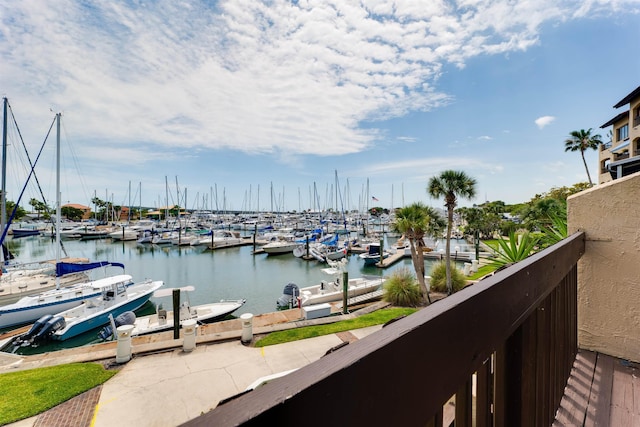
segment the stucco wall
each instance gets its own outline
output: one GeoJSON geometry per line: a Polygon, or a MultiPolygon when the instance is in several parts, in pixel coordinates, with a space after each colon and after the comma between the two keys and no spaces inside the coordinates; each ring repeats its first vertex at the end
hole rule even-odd
{"type": "Polygon", "coordinates": [[[586,250],[578,265],[578,333],[579,347],[638,362],[640,361],[640,172],[621,179],[602,184],[568,198],[568,234],[584,229],[586,236],[586,250]]]}

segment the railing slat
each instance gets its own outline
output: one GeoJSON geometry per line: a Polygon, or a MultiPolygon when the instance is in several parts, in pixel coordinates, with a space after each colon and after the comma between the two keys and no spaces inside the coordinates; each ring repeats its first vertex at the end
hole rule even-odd
{"type": "Polygon", "coordinates": [[[455,427],[472,427],[472,410],[473,406],[472,387],[472,381],[469,379],[458,388],[455,399],[455,427]]]}
{"type": "Polygon", "coordinates": [[[492,410],[493,400],[493,383],[492,362],[493,358],[488,358],[477,372],[476,387],[476,427],[488,427],[493,426],[493,414],[492,410]]]}

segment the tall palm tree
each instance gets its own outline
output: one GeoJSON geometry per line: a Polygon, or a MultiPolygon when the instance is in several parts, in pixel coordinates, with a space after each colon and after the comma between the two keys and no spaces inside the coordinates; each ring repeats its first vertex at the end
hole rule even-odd
{"type": "Polygon", "coordinates": [[[393,230],[402,234],[409,240],[412,260],[421,291],[424,302],[431,303],[429,293],[425,281],[425,273],[423,249],[425,247],[424,236],[434,236],[442,231],[446,225],[443,218],[438,214],[436,210],[421,203],[417,202],[405,207],[401,208],[396,211],[396,218],[392,225],[393,230]]]}
{"type": "Polygon", "coordinates": [[[585,151],[588,149],[597,149],[599,145],[603,143],[599,134],[591,135],[592,128],[587,129],[589,130],[572,131],[569,138],[565,140],[565,151],[580,151],[585,169],[587,173],[588,179],[590,186],[593,186],[593,184],[585,158],[585,151]]]}
{"type": "Polygon", "coordinates": [[[468,176],[462,171],[447,170],[443,172],[437,177],[432,177],[429,181],[427,190],[431,197],[437,198],[444,197],[447,216],[446,253],[446,282],[449,296],[452,292],[450,256],[450,242],[452,231],[454,210],[457,205],[458,197],[463,197],[469,199],[475,198],[476,190],[476,180],[468,176]]]}

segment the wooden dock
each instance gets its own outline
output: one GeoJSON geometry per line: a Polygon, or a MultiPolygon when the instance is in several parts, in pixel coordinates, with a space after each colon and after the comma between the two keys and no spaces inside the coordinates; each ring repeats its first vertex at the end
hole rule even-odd
{"type": "Polygon", "coordinates": [[[397,252],[388,256],[388,257],[381,260],[381,262],[374,264],[378,267],[381,268],[385,268],[389,267],[393,265],[401,259],[403,259],[405,256],[403,251],[399,252],[397,252]]]}
{"type": "MultiPolygon", "coordinates": [[[[383,289],[378,289],[378,290],[360,295],[347,299],[347,306],[362,304],[376,300],[382,298],[383,293],[383,289]]],[[[343,301],[339,301],[332,304],[336,309],[343,309],[343,301]]]]}

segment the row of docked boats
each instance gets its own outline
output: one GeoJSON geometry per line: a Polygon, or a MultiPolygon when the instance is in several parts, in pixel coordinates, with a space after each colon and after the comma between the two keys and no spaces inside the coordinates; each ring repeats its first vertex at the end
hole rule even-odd
{"type": "MultiPolygon", "coordinates": [[[[119,274],[23,298],[16,303],[0,307],[0,321],[3,328],[12,327],[34,322],[27,332],[16,336],[1,345],[2,349],[38,345],[52,340],[63,341],[109,324],[113,325],[113,320],[122,317],[132,319],[136,326],[134,335],[141,335],[173,328],[173,311],[168,312],[160,307],[155,314],[136,319],[134,312],[141,307],[153,296],[165,296],[172,289],[162,289],[163,281],[147,279],[139,282],[133,282],[132,277],[126,274],[119,274]]],[[[191,319],[204,323],[221,319],[234,312],[244,304],[247,300],[225,300],[193,307],[187,300],[182,303],[178,309],[180,325],[185,320],[191,319]]],[[[193,290],[192,286],[182,290],[193,290]]],[[[104,330],[97,333],[105,335],[104,330]]]]}

